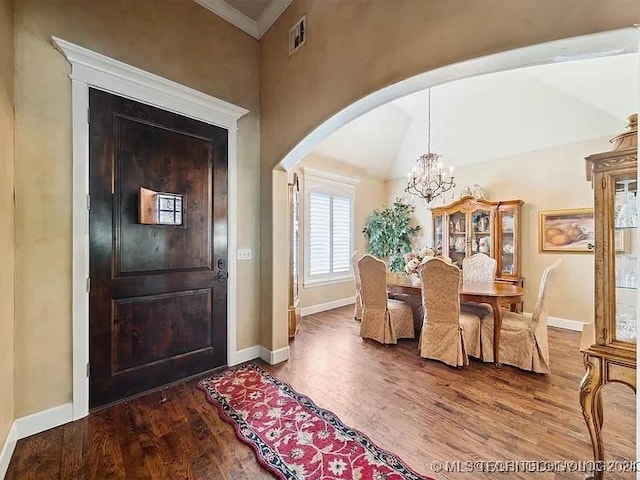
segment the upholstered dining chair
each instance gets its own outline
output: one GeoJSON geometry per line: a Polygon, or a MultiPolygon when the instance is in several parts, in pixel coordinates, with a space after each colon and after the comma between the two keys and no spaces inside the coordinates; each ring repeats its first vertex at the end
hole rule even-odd
{"type": "MultiPolygon", "coordinates": [[[[500,359],[501,363],[515,366],[524,370],[540,373],[550,373],[547,322],[549,297],[558,272],[565,260],[559,258],[555,263],[545,269],[542,275],[536,304],[532,314],[520,314],[509,312],[504,312],[500,336],[500,359]]],[[[493,362],[493,335],[494,329],[493,316],[483,319],[481,331],[482,352],[483,362],[493,362]]]]}
{"type": "Polygon", "coordinates": [[[463,258],[462,265],[463,280],[477,283],[490,283],[494,281],[497,267],[497,261],[494,259],[483,253],[477,253],[472,256],[464,259],[463,258]]]}
{"type": "MultiPolygon", "coordinates": [[[[480,283],[490,283],[494,282],[497,266],[496,260],[483,253],[477,253],[472,256],[462,260],[462,270],[463,280],[467,282],[480,283]]],[[[483,318],[492,313],[492,309],[489,305],[470,302],[461,302],[461,311],[473,314],[483,318]]]]}
{"type": "Polygon", "coordinates": [[[355,304],[354,319],[357,321],[361,321],[362,317],[362,307],[361,286],[360,275],[359,271],[358,264],[359,255],[356,249],[351,256],[351,261],[354,275],[355,289],[355,304]]]}
{"type": "Polygon", "coordinates": [[[362,306],[362,316],[360,334],[361,338],[371,338],[383,344],[396,344],[398,338],[415,338],[412,308],[403,302],[387,298],[387,286],[386,277],[387,267],[385,262],[370,255],[364,255],[358,262],[361,284],[362,306]]]}
{"type": "Polygon", "coordinates": [[[436,258],[425,263],[420,272],[422,287],[422,299],[424,307],[424,319],[419,344],[420,357],[436,359],[455,367],[468,365],[468,354],[480,357],[480,320],[478,316],[460,311],[459,295],[460,279],[460,272],[459,268],[440,259],[436,258]]]}

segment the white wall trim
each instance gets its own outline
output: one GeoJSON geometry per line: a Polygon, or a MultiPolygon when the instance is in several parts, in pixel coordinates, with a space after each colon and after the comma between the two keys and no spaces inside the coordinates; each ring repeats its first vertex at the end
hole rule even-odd
{"type": "Polygon", "coordinates": [[[241,12],[225,2],[221,0],[194,0],[203,7],[219,16],[230,23],[257,39],[260,38],[257,22],[248,17],[241,12]]]}
{"type": "Polygon", "coordinates": [[[358,177],[344,175],[328,171],[310,167],[302,167],[302,171],[305,178],[310,178],[317,181],[326,180],[330,182],[338,182],[350,186],[355,186],[361,183],[362,179],[358,177]]]}
{"type": "Polygon", "coordinates": [[[261,345],[255,345],[236,352],[229,361],[228,365],[233,366],[256,359],[261,357],[261,345]]]}
{"type": "Polygon", "coordinates": [[[272,0],[259,17],[257,21],[258,34],[258,38],[261,38],[284,12],[293,0],[272,0]]]}
{"type": "Polygon", "coordinates": [[[290,351],[289,346],[284,347],[278,350],[272,351],[263,346],[260,346],[260,358],[271,365],[274,365],[286,361],[290,358],[290,351]]]}
{"type": "Polygon", "coordinates": [[[10,428],[3,446],[0,452],[0,479],[4,479],[9,466],[10,461],[12,456],[18,439],[17,436],[17,431],[16,422],[14,421],[10,428]]]}
{"type": "Polygon", "coordinates": [[[194,1],[255,38],[260,39],[269,29],[286,9],[293,0],[272,0],[256,21],[247,16],[222,0],[194,0],[194,1]]]}
{"type": "Polygon", "coordinates": [[[15,420],[16,430],[16,438],[21,439],[67,423],[72,421],[74,409],[72,403],[68,403],[29,415],[15,420]]]}
{"type": "MultiPolygon", "coordinates": [[[[227,332],[227,363],[232,364],[236,356],[237,262],[236,256],[237,242],[237,122],[248,110],[94,52],[52,36],[53,44],[71,64],[73,145],[73,276],[72,280],[73,298],[72,304],[73,342],[73,405],[71,418],[66,421],[64,416],[52,416],[62,423],[84,417],[88,414],[89,382],[86,374],[89,357],[89,336],[88,332],[89,302],[85,281],[89,276],[89,230],[87,205],[89,160],[88,99],[89,86],[228,129],[228,263],[230,275],[228,279],[227,332]]],[[[41,412],[46,414],[61,407],[41,412]]],[[[20,436],[24,428],[19,428],[20,436]]]]}
{"type": "Polygon", "coordinates": [[[75,420],[88,415],[89,395],[89,383],[86,366],[89,362],[89,296],[86,290],[86,280],[89,276],[89,234],[87,200],[89,189],[89,174],[88,99],[89,89],[87,84],[72,79],[72,117],[73,139],[73,172],[72,215],[73,227],[72,250],[72,333],[73,357],[72,366],[73,370],[72,385],[74,411],[73,416],[75,420]]]}
{"type": "Polygon", "coordinates": [[[82,83],[154,106],[229,129],[237,129],[237,120],[249,112],[246,109],[153,74],[53,36],[52,40],[54,45],[67,59],[72,66],[71,78],[82,83]]]}
{"type": "MultiPolygon", "coordinates": [[[[310,248],[311,242],[311,196],[315,193],[331,196],[348,197],[350,201],[350,240],[349,253],[354,250],[356,234],[356,224],[355,220],[356,186],[360,181],[359,179],[307,167],[303,167],[303,178],[302,201],[300,207],[303,213],[301,222],[302,234],[302,270],[303,284],[304,288],[323,285],[345,282],[353,278],[353,272],[350,264],[348,272],[333,272],[311,275],[311,252],[310,248]]],[[[329,223],[333,224],[334,217],[333,202],[329,201],[330,216],[329,223]]],[[[329,263],[330,268],[333,257],[333,246],[331,243],[328,247],[330,252],[329,263]]]]}
{"type": "Polygon", "coordinates": [[[349,283],[354,282],[354,275],[350,272],[348,275],[331,277],[327,278],[323,278],[311,280],[307,280],[303,282],[303,286],[305,289],[310,288],[315,288],[338,284],[349,283]]]}
{"type": "Polygon", "coordinates": [[[561,328],[563,329],[575,331],[582,332],[584,327],[586,323],[580,321],[549,316],[547,319],[547,325],[553,327],[561,328]]]}
{"type": "Polygon", "coordinates": [[[232,359],[234,360],[229,362],[229,366],[237,365],[246,362],[259,358],[270,364],[275,364],[280,363],[289,359],[289,348],[288,346],[275,351],[272,351],[261,345],[255,345],[236,352],[232,359]]]}
{"type": "Polygon", "coordinates": [[[355,303],[355,296],[349,297],[315,305],[301,308],[301,316],[305,316],[314,314],[330,310],[355,303]]]}

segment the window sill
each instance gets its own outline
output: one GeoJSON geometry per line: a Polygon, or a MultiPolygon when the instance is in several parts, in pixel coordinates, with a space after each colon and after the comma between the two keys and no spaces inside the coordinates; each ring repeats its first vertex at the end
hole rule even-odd
{"type": "Polygon", "coordinates": [[[306,280],[302,283],[304,288],[311,288],[330,285],[350,282],[354,282],[354,276],[353,275],[349,276],[337,277],[322,279],[316,279],[306,280]]]}

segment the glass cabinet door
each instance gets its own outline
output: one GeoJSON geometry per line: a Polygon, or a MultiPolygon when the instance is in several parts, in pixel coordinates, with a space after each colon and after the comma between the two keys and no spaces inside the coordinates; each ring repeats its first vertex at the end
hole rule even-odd
{"type": "Polygon", "coordinates": [[[514,209],[500,211],[500,230],[499,246],[500,250],[499,255],[495,257],[499,260],[498,266],[500,275],[512,275],[516,274],[516,258],[517,253],[516,230],[516,213],[514,209]]]}
{"type": "Polygon", "coordinates": [[[636,343],[636,331],[637,291],[638,285],[637,258],[638,251],[636,239],[637,223],[637,181],[634,174],[614,176],[615,191],[614,234],[615,264],[615,329],[612,329],[613,339],[620,342],[636,343]]]}
{"type": "Polygon", "coordinates": [[[444,246],[443,237],[444,233],[443,228],[443,215],[433,216],[433,247],[435,251],[436,255],[443,255],[443,250],[444,246]]]}
{"type": "Polygon", "coordinates": [[[467,253],[467,236],[466,213],[462,212],[454,212],[449,215],[449,250],[448,255],[456,265],[461,267],[462,261],[465,257],[467,253]]]}
{"type": "Polygon", "coordinates": [[[479,209],[471,212],[470,256],[479,253],[484,253],[490,256],[493,256],[492,247],[492,239],[491,210],[479,209]]]}

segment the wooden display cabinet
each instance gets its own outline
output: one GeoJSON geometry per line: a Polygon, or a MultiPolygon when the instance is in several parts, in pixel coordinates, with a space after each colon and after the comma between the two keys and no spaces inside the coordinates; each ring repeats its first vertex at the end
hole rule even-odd
{"type": "Polygon", "coordinates": [[[484,253],[497,260],[496,280],[516,284],[522,286],[523,282],[521,271],[520,227],[522,200],[490,201],[469,196],[464,196],[452,203],[432,209],[433,229],[433,244],[437,251],[451,258],[454,263],[462,268],[462,260],[479,252],[484,253]]]}
{"type": "MultiPolygon", "coordinates": [[[[586,372],[580,386],[580,403],[592,443],[594,461],[599,462],[605,460],[601,434],[604,406],[601,399],[601,390],[607,383],[618,382],[636,390],[636,320],[638,276],[637,265],[638,244],[637,233],[637,115],[631,115],[629,119],[628,131],[612,139],[614,146],[612,151],[587,156],[587,179],[592,181],[594,194],[595,244],[595,308],[594,325],[585,325],[581,344],[586,372]]],[[[599,480],[604,477],[604,471],[594,471],[589,478],[599,480]]]]}

